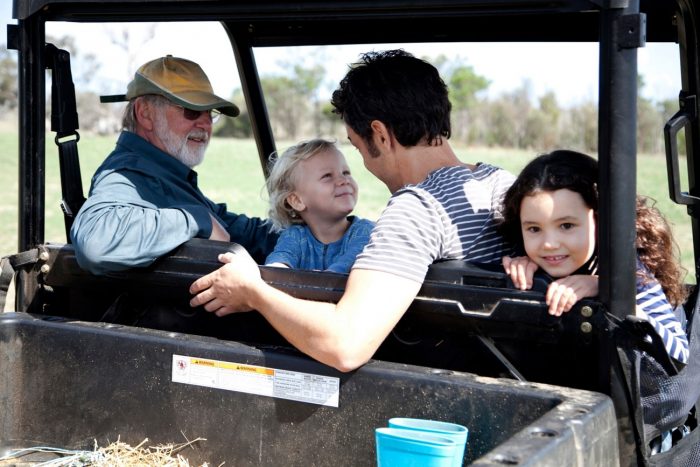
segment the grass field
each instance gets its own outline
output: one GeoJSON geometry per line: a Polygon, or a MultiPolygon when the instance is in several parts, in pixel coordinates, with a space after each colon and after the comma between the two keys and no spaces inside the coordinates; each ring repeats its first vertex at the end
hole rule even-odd
{"type": "MultiPolygon", "coordinates": [[[[200,188],[214,201],[227,203],[230,210],[256,216],[266,216],[267,202],[263,186],[264,180],[254,141],[215,138],[210,145],[205,161],[198,169],[200,188]]],[[[668,199],[665,160],[662,156],[641,155],[638,162],[638,191],[657,200],[660,208],[667,216],[674,227],[676,238],[682,252],[682,261],[688,272],[693,270],[692,238],[686,208],[674,204],[668,199]]],[[[15,252],[17,248],[18,164],[18,142],[16,132],[0,129],[0,183],[6,193],[0,200],[0,254],[4,255],[15,252]]],[[[360,186],[360,198],[355,213],[360,216],[376,220],[390,195],[384,185],[365,170],[358,152],[344,142],[341,147],[360,186]]],[[[59,206],[60,191],[57,150],[52,137],[46,137],[46,241],[65,242],[65,234],[62,213],[59,206]]],[[[464,162],[484,161],[505,168],[516,174],[536,153],[522,150],[455,147],[456,152],[464,162]]],[[[98,165],[114,146],[115,136],[102,137],[83,135],[79,145],[84,189],[87,194],[91,177],[98,165]]],[[[282,150],[287,146],[284,142],[278,146],[282,150]]],[[[693,277],[687,277],[688,282],[695,282],[693,277]]]]}

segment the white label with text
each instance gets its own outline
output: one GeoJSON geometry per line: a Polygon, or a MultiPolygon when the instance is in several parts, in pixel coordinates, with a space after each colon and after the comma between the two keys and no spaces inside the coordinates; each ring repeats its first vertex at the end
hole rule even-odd
{"type": "Polygon", "coordinates": [[[291,400],[334,407],[338,407],[339,399],[339,378],[271,368],[173,354],[172,381],[181,383],[227,390],[291,400]]]}

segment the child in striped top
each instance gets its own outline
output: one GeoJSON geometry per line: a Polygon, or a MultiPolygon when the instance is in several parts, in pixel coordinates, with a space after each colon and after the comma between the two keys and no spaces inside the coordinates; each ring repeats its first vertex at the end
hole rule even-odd
{"type": "MultiPolygon", "coordinates": [[[[505,195],[502,230],[504,236],[525,253],[525,257],[503,257],[503,266],[517,287],[523,289],[531,289],[534,272],[539,268],[554,279],[547,289],[546,300],[550,314],[558,316],[570,310],[575,303],[585,297],[598,296],[598,286],[596,237],[597,229],[598,193],[597,189],[598,171],[597,161],[589,156],[572,151],[560,150],[534,158],[523,170],[505,195]]],[[[668,354],[680,363],[687,363],[689,353],[687,335],[673,309],[684,302],[685,296],[680,265],[674,254],[675,244],[668,224],[661,213],[644,197],[638,196],[636,214],[637,283],[636,314],[650,322],[663,341],[668,354]]]]}

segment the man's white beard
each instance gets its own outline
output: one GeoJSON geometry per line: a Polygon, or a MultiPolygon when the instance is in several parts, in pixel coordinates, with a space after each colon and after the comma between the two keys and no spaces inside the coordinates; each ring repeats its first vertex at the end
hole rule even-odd
{"type": "Polygon", "coordinates": [[[188,167],[192,168],[200,164],[203,160],[205,151],[208,146],[209,141],[207,133],[203,130],[199,129],[194,129],[185,136],[181,138],[172,131],[167,124],[166,119],[161,116],[155,119],[155,136],[162,141],[165,147],[165,151],[188,167]],[[187,146],[187,142],[189,137],[199,138],[205,141],[205,143],[193,149],[187,146]]]}

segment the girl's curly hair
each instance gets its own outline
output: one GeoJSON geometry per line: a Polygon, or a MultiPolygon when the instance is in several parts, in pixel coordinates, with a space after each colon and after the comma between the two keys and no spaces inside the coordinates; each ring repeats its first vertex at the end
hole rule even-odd
{"type": "Polygon", "coordinates": [[[673,238],[671,228],[667,220],[655,206],[656,202],[650,198],[638,195],[636,202],[636,248],[638,257],[660,283],[670,303],[675,306],[682,304],[687,297],[687,291],[683,284],[683,279],[686,272],[677,259],[679,254],[679,249],[673,238]]]}

